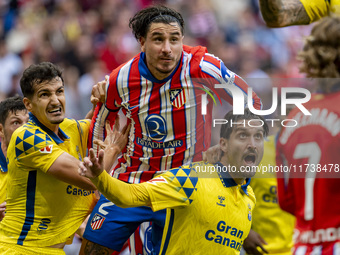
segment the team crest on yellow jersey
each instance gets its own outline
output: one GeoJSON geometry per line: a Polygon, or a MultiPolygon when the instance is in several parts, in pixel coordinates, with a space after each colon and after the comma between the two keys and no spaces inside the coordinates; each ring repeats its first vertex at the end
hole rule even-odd
{"type": "Polygon", "coordinates": [[[248,206],[249,209],[248,214],[248,220],[251,221],[252,219],[251,209],[251,205],[249,203],[248,206]]]}

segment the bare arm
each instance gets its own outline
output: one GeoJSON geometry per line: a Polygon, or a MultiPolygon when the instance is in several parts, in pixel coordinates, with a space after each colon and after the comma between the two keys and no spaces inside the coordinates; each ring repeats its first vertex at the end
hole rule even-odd
{"type": "Polygon", "coordinates": [[[53,176],[57,179],[70,184],[75,185],[83,189],[88,190],[96,190],[96,188],[94,184],[88,179],[79,175],[78,173],[78,169],[80,164],[80,161],[74,157],[69,154],[65,152],[66,153],[63,153],[56,159],[47,172],[49,174],[53,176]]]}
{"type": "Polygon", "coordinates": [[[114,126],[112,129],[110,126],[110,122],[107,120],[105,124],[105,128],[107,135],[104,142],[99,140],[95,140],[93,144],[96,144],[105,151],[104,168],[109,173],[111,169],[118,156],[120,153],[125,147],[127,143],[128,137],[130,131],[131,125],[126,124],[120,133],[119,129],[120,131],[120,120],[119,115],[117,115],[114,126]]]}
{"type": "Polygon", "coordinates": [[[150,197],[146,189],[143,185],[139,184],[129,184],[112,177],[104,171],[104,151],[102,150],[99,151],[98,158],[96,157],[93,149],[91,148],[89,151],[89,157],[85,157],[78,170],[79,174],[86,177],[91,178],[92,182],[96,185],[99,191],[108,199],[116,204],[116,205],[124,208],[142,206],[151,206],[150,197]]]}
{"type": "Polygon", "coordinates": [[[259,0],[261,12],[264,19],[266,23],[269,27],[281,27],[293,25],[306,25],[310,23],[310,19],[302,3],[298,0],[259,0]]]}

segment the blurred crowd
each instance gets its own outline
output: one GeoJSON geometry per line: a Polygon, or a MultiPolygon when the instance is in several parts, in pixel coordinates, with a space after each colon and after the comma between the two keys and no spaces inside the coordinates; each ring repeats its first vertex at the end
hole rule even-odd
{"type": "Polygon", "coordinates": [[[269,78],[303,77],[299,74],[296,53],[301,49],[303,36],[309,34],[310,26],[300,26],[277,29],[270,29],[265,26],[260,13],[257,0],[110,0],[1,0],[0,7],[0,101],[9,96],[20,93],[19,80],[24,69],[33,63],[48,61],[58,64],[63,68],[66,89],[68,116],[76,119],[83,118],[91,106],[89,101],[92,85],[101,80],[114,69],[138,53],[140,49],[128,26],[129,19],[138,10],[153,3],[165,4],[181,12],[186,22],[185,43],[192,46],[197,45],[204,45],[208,47],[209,52],[221,58],[229,69],[246,78],[248,82],[260,96],[268,93],[273,85],[269,78]]]}

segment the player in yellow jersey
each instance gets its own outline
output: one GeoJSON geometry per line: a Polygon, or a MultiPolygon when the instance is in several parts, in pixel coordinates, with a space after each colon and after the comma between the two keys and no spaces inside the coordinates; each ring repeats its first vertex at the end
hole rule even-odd
{"type": "Polygon", "coordinates": [[[262,15],[266,23],[270,27],[281,27],[293,25],[304,25],[309,24],[323,17],[330,15],[340,15],[340,0],[259,0],[262,15]]]}
{"type": "Polygon", "coordinates": [[[0,222],[4,216],[6,192],[7,178],[7,163],[6,159],[7,155],[7,149],[13,132],[19,127],[26,123],[28,119],[28,113],[22,101],[22,97],[17,96],[11,97],[4,100],[0,103],[0,136],[1,140],[0,145],[0,204],[0,222]]]}
{"type": "MultiPolygon", "coordinates": [[[[90,211],[96,200],[94,192],[95,186],[87,179],[77,173],[78,165],[85,155],[90,121],[86,120],[78,121],[64,118],[65,104],[64,85],[61,70],[56,66],[50,63],[45,62],[37,65],[32,65],[24,71],[20,84],[24,97],[23,101],[29,113],[29,122],[16,130],[13,134],[8,147],[8,180],[7,195],[6,216],[0,224],[0,254],[65,254],[62,249],[67,241],[71,240],[74,234],[90,211]]],[[[122,148],[110,147],[105,151],[114,158],[122,148]]]]}
{"type": "Polygon", "coordinates": [[[270,171],[270,167],[276,166],[275,136],[269,136],[264,143],[264,156],[259,166],[262,171],[256,173],[250,184],[254,191],[257,200],[255,208],[253,212],[253,217],[252,230],[247,238],[245,242],[244,247],[248,254],[262,254],[263,252],[271,254],[282,255],[287,255],[292,254],[293,240],[293,233],[295,221],[295,217],[281,209],[278,204],[277,193],[277,186],[276,173],[270,171]],[[262,248],[258,251],[256,247],[262,248]],[[249,238],[252,238],[251,243],[250,242],[249,238]]]}
{"type": "MultiPolygon", "coordinates": [[[[263,141],[268,132],[268,127],[263,119],[246,109],[244,115],[234,115],[230,111],[225,117],[227,124],[222,125],[220,139],[220,146],[223,153],[220,162],[214,165],[203,162],[199,162],[173,169],[147,182],[139,184],[128,184],[113,178],[104,171],[103,150],[99,154],[99,158],[96,158],[92,149],[90,151],[90,158],[85,158],[79,170],[80,174],[89,177],[99,190],[110,200],[120,207],[150,206],[154,212],[167,208],[166,222],[163,234],[160,254],[239,254],[244,240],[248,234],[251,226],[252,213],[255,203],[255,198],[252,190],[249,185],[250,179],[255,173],[252,169],[261,161],[263,153],[263,141]],[[252,120],[253,127],[248,125],[248,120],[252,120]]],[[[105,157],[105,167],[107,167],[107,157],[105,157]]]]}

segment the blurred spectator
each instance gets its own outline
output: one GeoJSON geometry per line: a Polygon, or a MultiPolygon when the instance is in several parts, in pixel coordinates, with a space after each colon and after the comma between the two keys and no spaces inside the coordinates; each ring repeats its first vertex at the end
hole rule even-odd
{"type": "Polygon", "coordinates": [[[15,54],[8,51],[7,48],[6,42],[3,37],[0,40],[0,78],[1,76],[0,83],[0,101],[1,101],[10,95],[15,94],[17,90],[15,81],[17,81],[16,77],[20,74],[21,74],[23,68],[22,61],[19,56],[15,54]]]}

